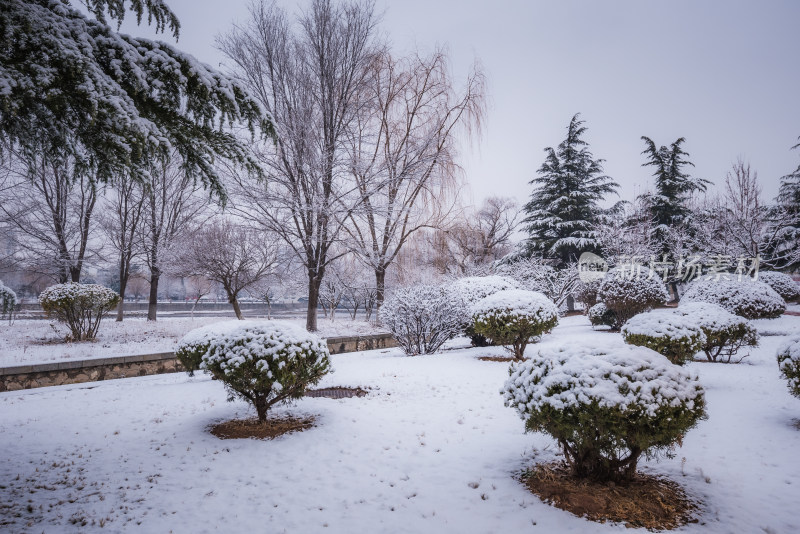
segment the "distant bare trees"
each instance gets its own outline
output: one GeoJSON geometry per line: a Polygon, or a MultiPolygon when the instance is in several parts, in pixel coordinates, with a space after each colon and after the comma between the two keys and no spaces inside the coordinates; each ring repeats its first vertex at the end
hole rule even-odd
{"type": "Polygon", "coordinates": [[[447,57],[443,51],[437,50],[429,56],[414,55],[406,58],[395,58],[387,50],[377,56],[371,64],[361,98],[368,103],[355,118],[348,133],[350,168],[364,202],[361,209],[350,211],[352,223],[347,229],[352,239],[353,249],[374,272],[378,308],[384,300],[386,270],[409,239],[419,229],[443,227],[453,208],[456,179],[456,133],[480,129],[485,107],[485,81],[482,72],[476,68],[470,75],[462,92],[457,92],[449,72],[447,57]]]}
{"type": "Polygon", "coordinates": [[[35,271],[46,275],[59,283],[80,281],[85,262],[96,259],[96,244],[89,241],[95,223],[94,212],[98,197],[97,184],[82,173],[75,174],[67,167],[54,164],[44,158],[38,158],[36,165],[24,165],[10,149],[2,169],[4,176],[4,187],[0,195],[0,215],[15,243],[23,252],[26,265],[35,271]]]}
{"type": "Polygon", "coordinates": [[[173,159],[164,159],[154,165],[151,182],[145,190],[140,235],[142,250],[149,273],[149,298],[147,320],[153,321],[157,320],[158,289],[166,258],[172,248],[207,208],[209,200],[200,194],[201,186],[181,169],[180,165],[173,159]]]}
{"type": "Polygon", "coordinates": [[[308,10],[297,17],[297,24],[293,25],[284,11],[272,3],[261,2],[252,6],[249,24],[237,28],[220,40],[221,48],[235,64],[239,75],[274,121],[277,139],[274,144],[262,147],[260,157],[271,180],[260,187],[240,180],[238,202],[247,206],[240,212],[283,238],[306,270],[308,291],[307,330],[316,331],[320,288],[328,265],[337,258],[336,248],[344,232],[343,225],[364,200],[348,174],[344,148],[348,129],[365,104],[361,99],[370,66],[381,50],[373,34],[376,22],[372,4],[334,3],[329,0],[314,0],[308,10]]]}
{"type": "Polygon", "coordinates": [[[117,321],[122,321],[124,312],[124,300],[135,252],[138,251],[137,240],[139,236],[145,198],[145,185],[139,182],[128,174],[119,178],[117,184],[108,191],[100,217],[101,225],[111,247],[116,254],[118,261],[119,294],[120,298],[117,308],[117,321]]]}
{"type": "Polygon", "coordinates": [[[238,319],[244,319],[239,304],[239,297],[242,291],[253,288],[271,273],[277,259],[277,248],[270,236],[238,224],[228,219],[218,219],[204,225],[186,237],[174,261],[183,275],[201,277],[221,285],[238,319]]]}

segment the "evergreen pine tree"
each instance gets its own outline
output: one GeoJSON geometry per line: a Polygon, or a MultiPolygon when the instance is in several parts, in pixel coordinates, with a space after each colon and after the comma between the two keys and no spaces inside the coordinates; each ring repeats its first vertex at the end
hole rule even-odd
{"type": "Polygon", "coordinates": [[[566,138],[555,149],[547,147],[545,161],[537,172],[538,176],[530,182],[535,188],[528,203],[524,206],[526,229],[529,236],[524,248],[527,256],[536,255],[555,260],[562,266],[577,259],[583,251],[598,251],[598,242],[594,228],[603,212],[599,204],[606,194],[615,193],[619,185],[611,178],[603,174],[602,159],[594,159],[586,141],[581,138],[587,129],[577,113],[570,121],[566,138]]]}
{"type": "Polygon", "coordinates": [[[5,0],[0,5],[0,156],[4,156],[4,146],[11,146],[27,166],[35,170],[43,161],[52,166],[73,165],[75,173],[103,182],[125,173],[145,182],[149,178],[152,163],[175,151],[179,154],[183,171],[224,198],[224,190],[216,170],[219,159],[239,164],[260,175],[260,168],[240,138],[222,128],[237,123],[271,133],[271,126],[257,102],[251,98],[240,83],[165,43],[119,34],[105,23],[108,17],[120,23],[130,8],[140,22],[144,14],[159,32],[169,28],[177,38],[179,21],[162,0],[84,0],[84,4],[96,19],[91,19],[71,6],[70,0],[5,0]]]}
{"type": "Polygon", "coordinates": [[[695,166],[686,158],[690,155],[681,148],[686,138],[680,137],[668,147],[664,146],[657,148],[654,142],[646,136],[642,136],[647,148],[641,153],[647,155],[647,162],[642,165],[656,167],[653,174],[655,178],[656,194],[650,193],[641,196],[651,213],[658,232],[663,232],[667,228],[676,226],[686,221],[691,212],[688,201],[692,193],[699,191],[705,191],[709,180],[692,178],[684,170],[686,166],[695,166]]]}

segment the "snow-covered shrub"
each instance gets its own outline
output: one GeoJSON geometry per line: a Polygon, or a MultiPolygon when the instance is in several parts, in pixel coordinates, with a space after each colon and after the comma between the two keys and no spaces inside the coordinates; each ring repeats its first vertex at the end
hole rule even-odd
{"type": "Polygon", "coordinates": [[[613,327],[618,323],[617,318],[613,311],[609,310],[604,303],[597,303],[588,310],[588,317],[593,327],[594,326],[606,326],[613,327]]]}
{"type": "Polygon", "coordinates": [[[794,336],[780,346],[777,352],[777,358],[779,367],[782,377],[786,379],[791,393],[795,396],[800,397],[800,336],[794,336]]]}
{"type": "Polygon", "coordinates": [[[224,383],[229,393],[229,401],[237,397],[254,405],[259,421],[265,422],[268,410],[274,405],[302,397],[307,387],[315,384],[331,370],[327,344],[316,336],[297,326],[288,323],[264,320],[236,321],[218,323],[191,331],[180,340],[176,352],[176,356],[189,373],[202,369],[224,383]]]}
{"type": "Polygon", "coordinates": [[[14,291],[10,288],[6,286],[0,280],[0,318],[5,318],[7,314],[10,318],[12,315],[17,301],[17,297],[14,291]]]}
{"type": "Polygon", "coordinates": [[[71,332],[71,339],[77,341],[94,339],[103,315],[118,304],[120,297],[116,292],[104,286],[93,284],[84,284],[71,282],[51,286],[42,291],[39,297],[39,302],[48,317],[54,318],[67,324],[71,332]]]}
{"type": "Polygon", "coordinates": [[[800,300],[800,286],[794,281],[792,277],[784,273],[773,271],[759,271],[758,276],[758,280],[767,284],[781,296],[787,302],[800,300]]]}
{"type": "Polygon", "coordinates": [[[704,302],[682,302],[675,313],[686,316],[696,325],[702,329],[706,340],[702,348],[708,361],[730,363],[732,358],[743,346],[750,346],[754,347],[758,345],[758,334],[756,329],[748,320],[729,312],[718,305],[704,302]]]}
{"type": "Polygon", "coordinates": [[[574,294],[575,300],[583,306],[584,313],[588,314],[589,310],[598,303],[598,291],[603,278],[598,278],[587,281],[579,281],[574,290],[574,294]]]}
{"type": "MultiPolygon", "coordinates": [[[[454,281],[451,287],[453,291],[457,292],[464,302],[466,306],[470,307],[480,300],[501,290],[516,289],[518,286],[514,280],[506,277],[495,275],[488,276],[478,276],[464,277],[454,281]]],[[[485,336],[478,334],[474,331],[471,317],[468,313],[464,318],[464,334],[469,337],[473,346],[488,346],[491,342],[485,336]]]]}
{"type": "Polygon", "coordinates": [[[598,300],[604,303],[608,309],[615,314],[616,320],[612,327],[616,329],[620,328],[622,324],[632,317],[653,308],[654,306],[665,303],[669,297],[664,284],[658,275],[645,267],[639,269],[611,269],[602,280],[598,289],[598,300]]]}
{"type": "Polygon", "coordinates": [[[766,283],[746,278],[741,281],[723,278],[718,280],[701,278],[691,283],[685,292],[681,300],[683,302],[706,302],[716,304],[730,312],[748,319],[775,318],[780,316],[785,310],[786,304],[782,297],[766,283]]]}
{"type": "Polygon", "coordinates": [[[541,293],[522,290],[505,290],[492,294],[472,306],[472,315],[475,332],[491,339],[498,344],[509,345],[516,359],[522,359],[529,340],[551,330],[558,324],[558,310],[555,304],[541,293]]]}
{"type": "Polygon", "coordinates": [[[706,338],[702,329],[689,317],[673,313],[661,313],[647,312],[635,316],[628,320],[621,328],[622,337],[626,343],[646,347],[651,349],[666,357],[670,362],[680,365],[692,360],[694,355],[705,346],[706,338]]]}
{"type": "Polygon", "coordinates": [[[436,352],[445,342],[463,331],[464,317],[468,315],[468,310],[459,294],[446,286],[420,285],[398,289],[386,300],[380,310],[381,324],[388,329],[407,355],[430,354],[436,352]]]}
{"type": "Polygon", "coordinates": [[[603,348],[571,344],[542,351],[523,363],[512,363],[509,378],[501,390],[506,406],[515,408],[524,420],[527,431],[548,433],[557,440],[574,475],[602,480],[628,479],[634,474],[641,454],[652,457],[669,450],[706,415],[704,393],[697,377],[684,368],[671,364],[666,358],[647,348],[621,344],[603,348]]]}

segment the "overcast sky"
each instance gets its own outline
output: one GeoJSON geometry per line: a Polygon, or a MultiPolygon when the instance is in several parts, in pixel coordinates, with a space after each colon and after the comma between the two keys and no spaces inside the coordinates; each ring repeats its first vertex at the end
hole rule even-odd
{"type": "MultiPolygon", "coordinates": [[[[621,198],[630,199],[652,186],[651,169],[642,167],[643,134],[662,146],[684,136],[695,175],[721,184],[732,163],[741,156],[758,172],[765,195],[771,199],[777,192],[780,177],[795,170],[800,162],[800,149],[790,150],[800,135],[800,1],[704,1],[698,0],[628,1],[380,0],[376,6],[383,15],[381,28],[398,51],[431,50],[436,44],[448,46],[455,75],[462,81],[476,59],[487,73],[490,103],[485,132],[480,142],[465,146],[462,161],[474,203],[490,195],[513,196],[524,202],[531,193],[529,182],[544,159],[543,147],[556,145],[563,139],[570,117],[580,111],[588,129],[586,137],[595,156],[606,160],[605,171],[621,184],[621,198]]],[[[177,47],[216,67],[226,60],[215,47],[215,36],[247,19],[249,0],[167,0],[183,25],[177,47]]],[[[127,21],[121,31],[151,37],[152,32],[127,21]]],[[[291,12],[307,3],[280,0],[291,12]]],[[[160,39],[175,43],[171,37],[162,35],[160,39]]]]}

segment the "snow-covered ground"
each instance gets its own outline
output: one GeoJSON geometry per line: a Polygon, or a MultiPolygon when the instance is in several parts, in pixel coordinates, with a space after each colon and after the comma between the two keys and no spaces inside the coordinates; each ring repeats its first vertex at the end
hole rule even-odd
{"type": "MultiPolygon", "coordinates": [[[[164,375],[0,394],[0,531],[23,532],[135,531],[140,532],[408,532],[413,533],[628,532],[621,524],[594,524],[543,503],[515,480],[514,474],[536,462],[552,460],[557,452],[548,436],[524,434],[522,421],[504,404],[498,391],[508,374],[506,363],[478,361],[477,356],[505,354],[501,348],[451,349],[440,354],[408,358],[395,349],[332,356],[335,370],[321,385],[372,387],[368,397],[338,400],[311,397],[276,411],[317,416],[317,427],[270,441],[217,439],[205,430],[211,423],[252,413],[244,403],[227,403],[222,385],[203,376],[164,375]]],[[[703,503],[699,523],[681,528],[685,532],[747,532],[788,533],[800,531],[796,507],[800,499],[800,430],[793,425],[800,416],[800,400],[791,396],[779,376],[774,353],[786,336],[768,336],[744,363],[736,365],[692,363],[707,391],[709,418],[687,434],[674,459],[644,462],[642,469],[674,478],[703,503]]],[[[621,342],[619,334],[593,331],[584,317],[569,317],[541,342],[547,344],[579,339],[594,345],[621,342]]],[[[800,316],[792,325],[800,332],[800,316]]]]}
{"type": "MultiPolygon", "coordinates": [[[[143,318],[128,318],[121,322],[116,322],[112,319],[103,319],[96,340],[91,342],[69,343],[62,342],[69,331],[64,325],[44,320],[16,320],[12,323],[0,322],[0,367],[56,361],[136,355],[172,351],[182,336],[193,329],[217,322],[233,320],[227,317],[212,317],[178,318],[166,317],[150,323],[143,318]]],[[[380,331],[368,322],[361,320],[353,321],[338,315],[335,321],[320,317],[318,321],[319,335],[326,337],[374,334],[380,331]]],[[[305,326],[305,319],[281,319],[305,326]]]]}

